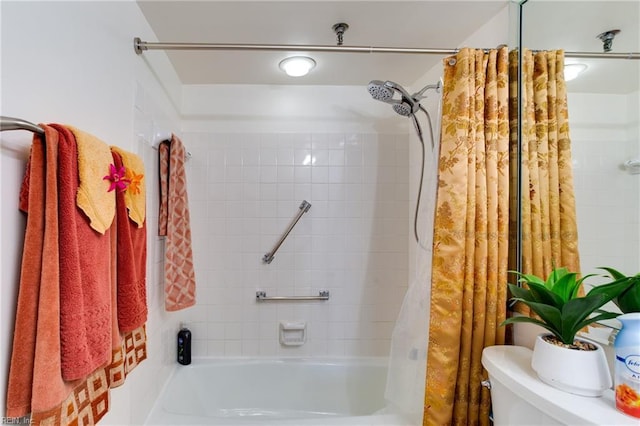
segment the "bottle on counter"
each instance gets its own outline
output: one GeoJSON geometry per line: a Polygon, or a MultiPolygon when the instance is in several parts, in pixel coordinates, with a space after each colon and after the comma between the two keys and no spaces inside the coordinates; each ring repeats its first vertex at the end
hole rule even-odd
{"type": "Polygon", "coordinates": [[[616,317],[622,324],[622,328],[616,336],[614,345],[615,351],[615,386],[616,408],[624,413],[633,417],[640,418],[640,313],[628,313],[616,317]]]}

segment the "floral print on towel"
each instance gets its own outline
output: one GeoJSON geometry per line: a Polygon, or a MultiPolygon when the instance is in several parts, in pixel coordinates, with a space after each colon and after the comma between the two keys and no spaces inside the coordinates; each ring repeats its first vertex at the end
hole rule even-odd
{"type": "Polygon", "coordinates": [[[125,177],[126,172],[124,167],[117,169],[113,163],[109,165],[109,173],[103,177],[103,180],[107,180],[110,181],[110,186],[107,192],[111,192],[115,189],[118,193],[124,191],[131,182],[130,180],[125,177]]]}
{"type": "Polygon", "coordinates": [[[129,182],[127,190],[128,191],[136,195],[142,193],[140,188],[142,180],[145,176],[142,174],[138,174],[133,170],[129,168],[125,170],[125,177],[129,182]]]}

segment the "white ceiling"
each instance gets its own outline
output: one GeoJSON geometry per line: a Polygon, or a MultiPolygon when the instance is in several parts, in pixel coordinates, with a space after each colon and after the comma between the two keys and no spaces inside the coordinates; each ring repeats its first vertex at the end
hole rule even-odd
{"type": "MultiPolygon", "coordinates": [[[[331,26],[343,21],[350,26],[344,36],[344,45],[355,46],[439,48],[455,49],[481,26],[509,5],[509,0],[477,1],[435,1],[431,0],[413,1],[330,1],[137,1],[160,42],[202,42],[219,43],[336,45],[336,36],[331,26]]],[[[293,84],[316,85],[364,85],[373,79],[391,79],[410,86],[443,58],[438,55],[425,55],[350,53],[311,53],[318,65],[309,75],[296,79],[286,76],[277,66],[282,59],[300,52],[212,51],[166,51],[182,83],[187,84],[293,84]]]]}
{"type": "MultiPolygon", "coordinates": [[[[336,45],[336,37],[331,27],[338,22],[347,22],[350,27],[344,35],[344,45],[351,46],[449,48],[461,47],[466,39],[488,21],[509,6],[510,0],[481,1],[477,0],[367,1],[306,0],[292,1],[216,1],[192,1],[138,0],[139,5],[160,42],[201,42],[220,43],[336,45]]],[[[313,85],[363,85],[373,79],[390,79],[410,86],[443,58],[438,55],[375,54],[359,53],[311,53],[318,65],[309,75],[298,79],[288,77],[278,69],[278,63],[284,58],[301,52],[211,51],[165,51],[183,84],[290,84],[313,85]]],[[[523,32],[524,46],[534,49],[564,49],[568,51],[602,51],[602,44],[595,35],[610,29],[623,30],[614,41],[613,52],[640,52],[640,0],[610,1],[581,1],[529,0],[524,7],[523,32]]],[[[569,91],[627,93],[640,89],[640,60],[570,59],[566,62],[584,62],[590,67],[580,78],[569,83],[569,91]]],[[[504,28],[505,41],[510,29],[504,28]]]]}

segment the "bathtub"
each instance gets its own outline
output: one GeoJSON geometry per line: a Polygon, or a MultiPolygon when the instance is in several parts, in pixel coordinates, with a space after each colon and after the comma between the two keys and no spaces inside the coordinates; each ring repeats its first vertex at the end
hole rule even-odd
{"type": "Polygon", "coordinates": [[[320,360],[314,359],[197,359],[189,366],[177,365],[151,411],[145,424],[150,425],[364,425],[404,425],[400,417],[386,412],[384,394],[387,367],[386,360],[373,358],[320,360]]]}

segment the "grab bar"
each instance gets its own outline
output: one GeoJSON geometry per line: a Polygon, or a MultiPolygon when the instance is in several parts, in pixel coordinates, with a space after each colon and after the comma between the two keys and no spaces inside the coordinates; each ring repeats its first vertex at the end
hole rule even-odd
{"type": "Polygon", "coordinates": [[[300,210],[285,232],[280,239],[275,245],[270,252],[265,253],[262,259],[264,263],[270,264],[272,261],[276,252],[292,230],[299,220],[303,214],[307,212],[310,208],[311,204],[305,200],[303,200],[299,207],[300,210]]]}
{"type": "Polygon", "coordinates": [[[330,293],[327,291],[321,290],[318,296],[269,296],[268,298],[265,291],[256,291],[256,301],[277,301],[316,300],[329,300],[330,293]]]}

